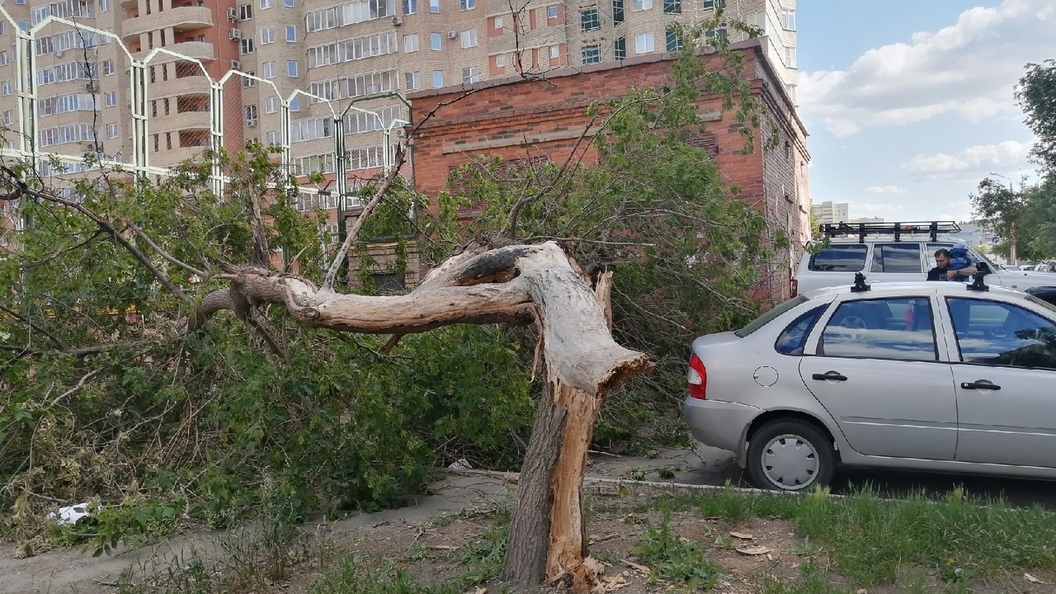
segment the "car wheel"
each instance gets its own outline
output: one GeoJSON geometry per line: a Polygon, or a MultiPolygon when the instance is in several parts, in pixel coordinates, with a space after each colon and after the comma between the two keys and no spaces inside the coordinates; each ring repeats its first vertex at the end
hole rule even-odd
{"type": "Polygon", "coordinates": [[[758,430],[749,444],[747,466],[750,478],[756,486],[766,489],[792,491],[802,491],[817,486],[826,486],[833,476],[835,468],[835,454],[831,441],[823,433],[810,424],[799,420],[785,419],[770,422],[758,430]]]}

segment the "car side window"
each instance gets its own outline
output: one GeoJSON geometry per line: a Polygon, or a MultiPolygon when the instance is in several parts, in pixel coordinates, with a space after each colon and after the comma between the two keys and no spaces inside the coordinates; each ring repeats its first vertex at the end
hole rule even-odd
{"type": "Polygon", "coordinates": [[[802,355],[804,346],[807,338],[817,321],[828,306],[821,306],[808,311],[797,318],[783,330],[775,343],[775,350],[781,354],[797,356],[802,355]]]}
{"type": "Polygon", "coordinates": [[[922,361],[934,361],[938,359],[933,324],[933,316],[929,299],[923,296],[885,299],[846,301],[838,305],[825,328],[818,346],[817,355],[922,361]]]}
{"type": "Polygon", "coordinates": [[[1021,307],[1006,303],[979,299],[947,298],[947,304],[953,324],[961,361],[979,364],[1033,368],[1056,369],[1056,323],[1021,307]]]}
{"type": "Polygon", "coordinates": [[[808,267],[812,271],[853,272],[860,271],[865,268],[868,246],[864,244],[834,244],[811,256],[808,267]]]}
{"type": "Polygon", "coordinates": [[[919,243],[914,242],[904,243],[878,243],[873,245],[873,256],[871,268],[871,272],[896,273],[922,273],[919,243]]]}

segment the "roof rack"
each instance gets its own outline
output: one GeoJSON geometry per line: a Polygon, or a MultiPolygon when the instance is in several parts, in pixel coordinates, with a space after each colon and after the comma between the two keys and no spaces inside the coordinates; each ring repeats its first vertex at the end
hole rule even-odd
{"type": "Polygon", "coordinates": [[[954,221],[918,221],[914,222],[896,222],[828,223],[820,226],[821,233],[826,237],[849,237],[858,236],[859,243],[864,243],[866,235],[888,235],[893,236],[895,242],[900,241],[902,235],[928,234],[932,241],[937,241],[938,233],[953,233],[961,231],[959,225],[954,221]]]}

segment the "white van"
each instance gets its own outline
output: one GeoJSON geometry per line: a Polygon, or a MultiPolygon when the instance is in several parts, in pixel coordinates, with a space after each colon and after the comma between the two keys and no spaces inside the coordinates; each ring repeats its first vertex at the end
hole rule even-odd
{"type": "Polygon", "coordinates": [[[992,272],[986,276],[986,283],[1020,290],[1043,286],[1056,286],[1056,273],[1006,270],[970,246],[942,235],[961,231],[954,221],[929,221],[931,222],[826,224],[821,227],[822,235],[830,238],[830,244],[821,250],[805,254],[793,278],[792,295],[825,287],[850,284],[855,272],[863,272],[868,283],[895,282],[914,282],[926,280],[928,271],[935,266],[934,254],[939,248],[952,249],[956,244],[966,248],[974,262],[985,262],[992,272]]]}

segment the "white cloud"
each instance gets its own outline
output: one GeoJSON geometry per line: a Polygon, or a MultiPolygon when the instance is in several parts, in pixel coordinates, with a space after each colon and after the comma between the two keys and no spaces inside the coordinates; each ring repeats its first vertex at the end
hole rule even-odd
{"type": "Polygon", "coordinates": [[[946,114],[953,114],[973,122],[983,121],[1005,111],[1019,113],[1011,95],[1026,62],[1039,62],[1056,54],[1056,5],[1050,0],[1005,0],[999,8],[972,8],[961,13],[955,24],[937,31],[915,33],[909,43],[894,43],[867,51],[845,70],[830,70],[801,73],[798,94],[802,111],[807,119],[816,122],[838,137],[850,136],[868,127],[911,124],[946,114]]]}
{"type": "Polygon", "coordinates": [[[903,210],[903,206],[899,204],[887,203],[855,203],[849,205],[849,210],[853,210],[856,214],[864,212],[866,216],[875,216],[896,213],[903,210]]]}
{"type": "Polygon", "coordinates": [[[1018,167],[1025,159],[1031,147],[1031,143],[1023,143],[1009,140],[993,145],[981,145],[969,147],[955,155],[941,153],[930,155],[916,155],[900,166],[917,179],[937,179],[948,178],[957,174],[979,170],[987,171],[997,168],[1018,167]]]}
{"type": "Polygon", "coordinates": [[[887,186],[871,186],[864,188],[864,193],[872,195],[892,195],[905,193],[905,189],[897,185],[889,185],[887,186]]]}

